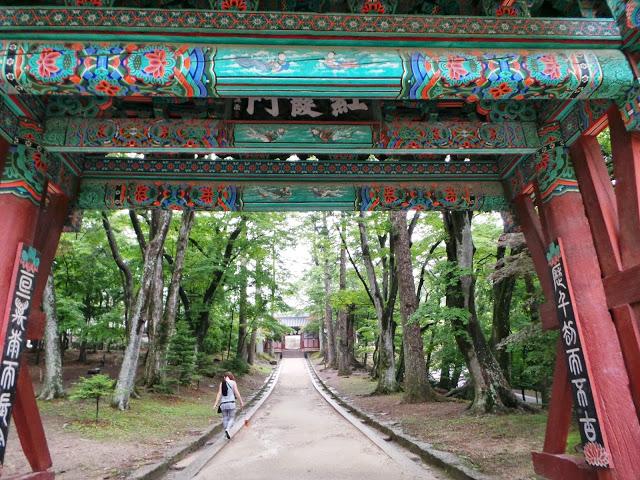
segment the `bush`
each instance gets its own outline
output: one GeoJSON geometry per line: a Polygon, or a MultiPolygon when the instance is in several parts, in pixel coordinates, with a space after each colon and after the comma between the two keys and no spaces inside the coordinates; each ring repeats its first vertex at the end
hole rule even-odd
{"type": "Polygon", "coordinates": [[[230,371],[236,376],[241,376],[249,372],[250,365],[240,357],[236,357],[232,359],[227,359],[220,363],[220,368],[222,372],[230,371]]]}
{"type": "Polygon", "coordinates": [[[90,377],[82,377],[76,385],[70,396],[70,398],[75,400],[94,399],[96,400],[96,423],[98,422],[99,410],[99,403],[102,396],[111,396],[116,382],[108,376],[103,374],[98,374],[90,377]]]}
{"type": "Polygon", "coordinates": [[[180,385],[189,385],[196,370],[195,339],[188,325],[185,321],[179,321],[176,325],[176,331],[170,342],[167,357],[167,373],[172,377],[176,379],[180,385]]]}

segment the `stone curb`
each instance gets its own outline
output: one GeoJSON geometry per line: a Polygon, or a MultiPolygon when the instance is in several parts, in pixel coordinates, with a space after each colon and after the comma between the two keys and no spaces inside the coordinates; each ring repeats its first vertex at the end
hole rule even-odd
{"type": "Polygon", "coordinates": [[[318,373],[312,361],[305,355],[307,362],[314,377],[326,392],[350,413],[364,421],[368,425],[387,435],[397,443],[418,456],[426,463],[439,468],[445,472],[452,478],[458,480],[493,480],[493,478],[476,471],[464,464],[463,460],[451,453],[438,450],[428,443],[407,434],[393,422],[382,422],[350,403],[335,389],[327,385],[318,373]]]}
{"type": "MultiPolygon", "coordinates": [[[[218,422],[207,429],[202,435],[195,439],[169,450],[161,461],[150,465],[146,465],[139,468],[126,477],[127,480],[154,480],[158,479],[169,470],[172,465],[187,457],[190,454],[203,447],[212,437],[222,432],[222,423],[218,422]]],[[[253,405],[264,393],[270,386],[270,384],[278,371],[280,364],[278,364],[271,372],[262,385],[245,403],[247,408],[253,405]]]]}

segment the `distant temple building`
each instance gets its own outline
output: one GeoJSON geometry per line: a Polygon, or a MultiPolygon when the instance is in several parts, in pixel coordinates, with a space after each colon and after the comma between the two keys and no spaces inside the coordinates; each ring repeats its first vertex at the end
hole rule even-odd
{"type": "Polygon", "coordinates": [[[276,315],[275,318],[280,324],[291,329],[293,333],[286,335],[279,341],[266,340],[265,350],[271,352],[280,352],[287,350],[318,351],[320,348],[320,342],[318,332],[305,332],[304,329],[314,318],[310,315],[305,313],[298,315],[276,315]]]}

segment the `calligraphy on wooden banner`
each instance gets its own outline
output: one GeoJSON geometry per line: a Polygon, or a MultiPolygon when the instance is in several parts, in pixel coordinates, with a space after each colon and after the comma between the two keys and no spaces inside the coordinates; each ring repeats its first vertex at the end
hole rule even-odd
{"type": "Polygon", "coordinates": [[[4,462],[8,429],[15,397],[21,354],[26,342],[27,325],[40,262],[39,252],[32,247],[21,243],[18,247],[8,299],[1,329],[4,340],[4,346],[0,368],[0,465],[4,462]]]}
{"type": "Polygon", "coordinates": [[[598,406],[595,401],[590,381],[588,368],[581,342],[581,328],[579,316],[574,310],[572,288],[564,264],[564,253],[561,239],[551,243],[546,254],[554,289],[555,303],[561,330],[562,344],[568,368],[568,374],[582,442],[584,450],[585,459],[588,464],[598,467],[608,467],[610,462],[608,453],[598,417],[598,406]]]}

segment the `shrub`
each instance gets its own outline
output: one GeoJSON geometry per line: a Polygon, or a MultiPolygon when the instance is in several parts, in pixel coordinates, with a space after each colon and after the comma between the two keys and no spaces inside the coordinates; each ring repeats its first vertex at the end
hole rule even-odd
{"type": "Polygon", "coordinates": [[[75,400],[96,399],[96,423],[98,422],[99,410],[99,405],[101,397],[111,395],[115,385],[115,381],[108,376],[103,374],[100,374],[89,377],[83,377],[77,382],[75,387],[70,396],[70,398],[75,400]]]}

